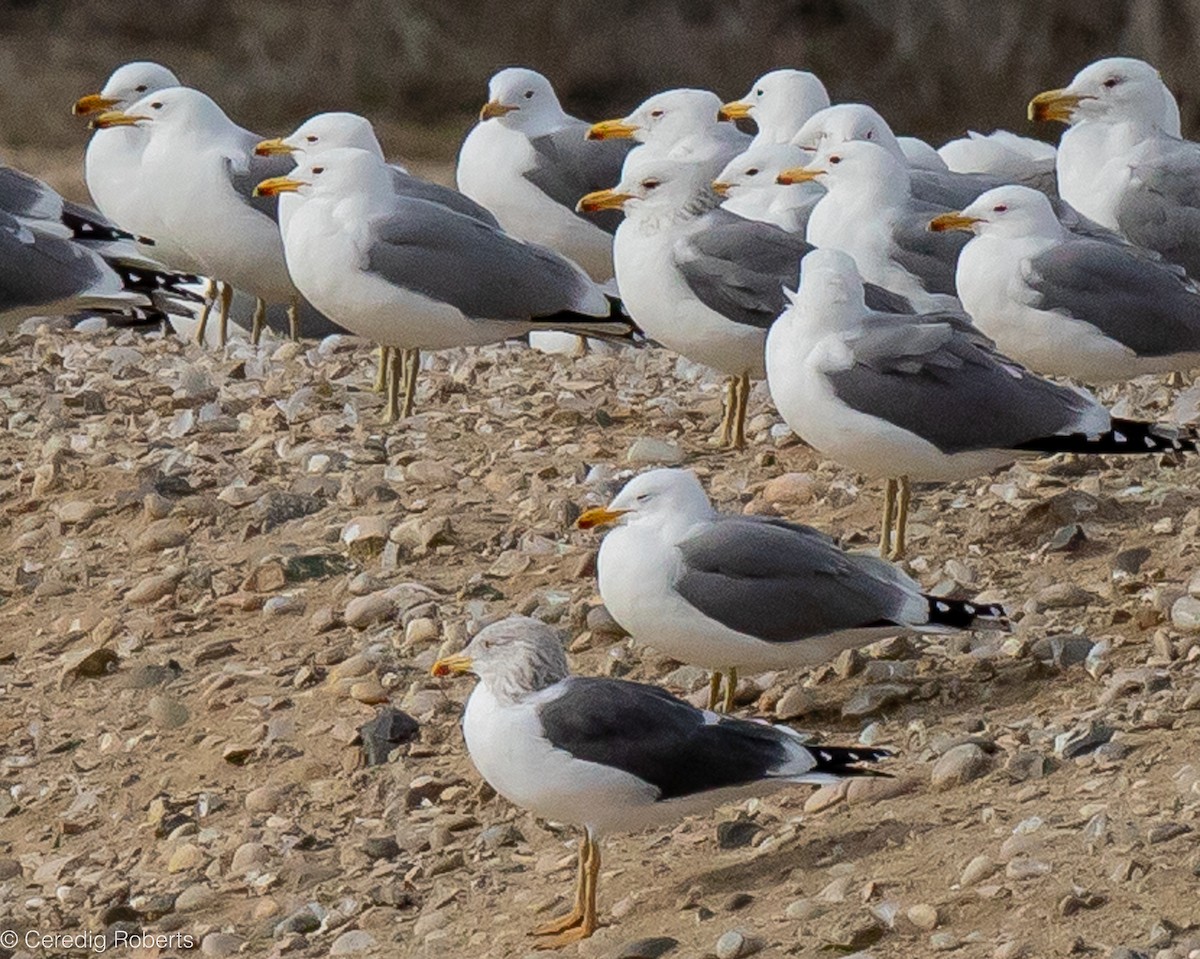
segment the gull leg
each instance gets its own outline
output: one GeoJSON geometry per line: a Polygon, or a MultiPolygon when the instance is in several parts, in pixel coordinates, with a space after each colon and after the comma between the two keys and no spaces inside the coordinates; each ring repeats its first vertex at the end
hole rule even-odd
{"type": "Polygon", "coordinates": [[[404,388],[403,403],[400,416],[406,418],[412,415],[414,406],[416,389],[420,366],[420,351],[416,349],[405,349],[404,354],[404,388]]]}
{"type": "Polygon", "coordinates": [[[289,335],[293,341],[299,341],[300,337],[299,332],[299,313],[300,301],[299,297],[293,297],[287,308],[287,314],[289,330],[289,335]]]}
{"type": "Polygon", "coordinates": [[[709,694],[707,708],[711,711],[717,711],[720,701],[720,697],[722,674],[720,670],[715,670],[711,673],[709,685],[709,694]]]}
{"type": "Polygon", "coordinates": [[[401,351],[392,348],[387,355],[387,376],[386,403],[383,424],[388,425],[396,421],[399,416],[399,396],[402,383],[402,372],[400,368],[402,360],[401,351]]]}
{"type": "Polygon", "coordinates": [[[255,307],[252,322],[251,339],[252,345],[259,346],[266,318],[266,302],[261,298],[256,298],[255,307]]]}
{"type": "Polygon", "coordinates": [[[196,337],[196,342],[202,346],[204,345],[207,325],[210,314],[219,289],[219,283],[214,279],[208,278],[204,293],[204,304],[198,322],[196,337]]]}
{"type": "Polygon", "coordinates": [[[726,686],[723,707],[723,712],[728,713],[732,713],[736,706],[735,698],[738,679],[738,672],[736,667],[730,667],[726,672],[726,686]]]}
{"type": "Polygon", "coordinates": [[[719,445],[723,448],[727,448],[731,445],[733,420],[736,403],[736,377],[731,377],[726,380],[723,414],[719,432],[719,445]]]}
{"type": "Polygon", "coordinates": [[[749,396],[751,385],[748,373],[744,373],[734,381],[734,390],[736,399],[732,441],[731,446],[741,450],[746,445],[745,428],[749,396]]]}
{"type": "Polygon", "coordinates": [[[1174,388],[1178,389],[1184,387],[1185,383],[1184,374],[1180,371],[1172,371],[1167,374],[1165,381],[1165,385],[1169,388],[1174,388]]]}
{"type": "Polygon", "coordinates": [[[539,950],[555,949],[590,937],[598,926],[596,899],[600,865],[600,853],[598,843],[589,833],[584,841],[588,848],[583,890],[583,914],[579,922],[555,936],[541,940],[534,947],[539,950]]]}
{"type": "Polygon", "coordinates": [[[555,935],[580,924],[584,917],[587,888],[588,862],[591,849],[590,839],[585,831],[579,845],[575,903],[570,912],[535,928],[529,935],[538,936],[555,935]]]}
{"type": "Polygon", "coordinates": [[[383,394],[387,388],[391,347],[380,346],[377,351],[378,360],[376,378],[372,387],[372,392],[383,394]]]}
{"type": "Polygon", "coordinates": [[[892,530],[894,519],[897,485],[896,480],[888,478],[885,482],[885,494],[881,524],[879,554],[881,558],[887,558],[891,551],[892,545],[892,530]]]}
{"type": "Polygon", "coordinates": [[[899,479],[898,488],[899,495],[896,516],[896,532],[893,552],[890,558],[896,560],[904,558],[906,549],[906,531],[911,495],[911,488],[909,476],[903,476],[899,479]]]}
{"type": "Polygon", "coordinates": [[[227,282],[221,284],[220,303],[220,309],[218,322],[219,336],[219,347],[224,348],[227,342],[228,325],[233,293],[233,287],[227,282]]]}

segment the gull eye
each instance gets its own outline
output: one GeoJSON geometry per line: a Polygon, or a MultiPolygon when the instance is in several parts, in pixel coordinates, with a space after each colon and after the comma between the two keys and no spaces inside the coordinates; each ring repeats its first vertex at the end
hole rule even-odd
{"type": "Polygon", "coordinates": [[[322,166],[320,167],[316,167],[312,168],[312,172],[314,175],[318,175],[322,174],[326,169],[322,166]]]}
{"type": "Polygon", "coordinates": [[[751,168],[746,171],[746,175],[751,176],[756,176],[760,172],[758,168],[751,168]]]}
{"type": "Polygon", "coordinates": [[[842,158],[838,155],[834,155],[829,157],[829,164],[837,164],[842,162],[842,158]]]}
{"type": "Polygon", "coordinates": [[[318,136],[314,135],[308,135],[305,140],[310,143],[314,143],[318,142],[318,136]]]}
{"type": "Polygon", "coordinates": [[[1008,208],[1006,204],[999,204],[993,207],[993,212],[998,213],[1002,213],[1007,212],[1008,208]]]}
{"type": "Polygon", "coordinates": [[[764,95],[764,91],[760,88],[755,91],[755,95],[756,97],[760,97],[764,95]]]}
{"type": "Polygon", "coordinates": [[[874,130],[868,130],[864,139],[868,140],[872,140],[874,137],[874,130]]]}
{"type": "Polygon", "coordinates": [[[151,108],[155,110],[161,110],[164,105],[161,101],[157,101],[159,102],[154,102],[150,104],[151,108]]]}
{"type": "Polygon", "coordinates": [[[643,181],[642,186],[645,190],[650,191],[656,189],[661,185],[661,181],[654,179],[643,181]]]}
{"type": "Polygon", "coordinates": [[[640,495],[636,497],[636,502],[643,503],[647,501],[651,498],[651,493],[646,493],[640,495]]]}
{"type": "Polygon", "coordinates": [[[650,116],[654,118],[659,118],[664,115],[664,111],[661,109],[658,109],[651,111],[650,116]]]}
{"type": "Polygon", "coordinates": [[[1111,89],[1117,86],[1121,81],[1121,77],[1113,76],[1107,79],[1102,83],[1105,88],[1111,89]]]}
{"type": "Polygon", "coordinates": [[[135,87],[135,92],[139,93],[143,93],[147,91],[147,85],[142,84],[135,87]]]}
{"type": "Polygon", "coordinates": [[[532,99],[534,95],[534,91],[528,89],[523,95],[525,99],[532,99]]]}

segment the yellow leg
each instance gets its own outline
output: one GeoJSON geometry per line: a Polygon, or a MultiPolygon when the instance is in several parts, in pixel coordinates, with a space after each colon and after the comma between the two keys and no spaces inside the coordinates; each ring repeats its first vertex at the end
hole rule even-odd
{"type": "Polygon", "coordinates": [[[881,525],[879,547],[879,554],[881,558],[886,558],[890,555],[892,547],[892,529],[894,524],[897,484],[894,479],[886,479],[885,484],[885,493],[881,525]]]}
{"type": "Polygon", "coordinates": [[[736,707],[736,689],[738,681],[738,672],[736,667],[730,667],[726,672],[725,682],[726,686],[723,707],[724,713],[732,713],[736,707]]]}
{"type": "Polygon", "coordinates": [[[731,377],[726,380],[723,414],[722,420],[720,425],[718,442],[721,448],[728,448],[732,441],[733,420],[736,406],[736,377],[731,377]]]}
{"type": "Polygon", "coordinates": [[[535,928],[530,934],[534,936],[546,936],[560,933],[579,924],[584,916],[587,882],[587,869],[591,846],[587,833],[580,840],[575,898],[574,906],[570,912],[535,928]]]}
{"type": "Polygon", "coordinates": [[[715,711],[719,708],[722,677],[722,673],[718,670],[714,670],[710,677],[708,703],[707,708],[711,711],[715,711]]]}
{"type": "Polygon", "coordinates": [[[208,320],[219,289],[219,282],[210,278],[206,283],[204,295],[204,304],[199,318],[196,335],[196,342],[203,346],[205,341],[205,337],[208,320]]]}
{"type": "Polygon", "coordinates": [[[227,343],[228,325],[233,293],[233,287],[227,282],[221,285],[219,318],[218,322],[219,336],[219,347],[224,348],[227,343]]]}
{"type": "Polygon", "coordinates": [[[400,368],[402,360],[400,350],[390,349],[387,356],[387,384],[386,395],[387,399],[383,421],[385,425],[393,423],[399,418],[399,399],[402,382],[402,372],[400,368]]]}
{"type": "Polygon", "coordinates": [[[1172,371],[1166,376],[1165,385],[1169,388],[1174,388],[1178,389],[1184,387],[1185,383],[1184,374],[1180,371],[1172,371]]]}
{"type": "Polygon", "coordinates": [[[580,872],[580,885],[577,898],[582,899],[582,909],[579,918],[575,919],[573,913],[563,919],[573,919],[573,923],[554,934],[534,933],[546,936],[534,946],[539,950],[557,949],[574,942],[590,937],[598,926],[596,899],[600,864],[600,853],[597,841],[588,834],[581,845],[581,859],[583,866],[580,872]],[[586,861],[582,849],[586,847],[586,861]]]}
{"type": "Polygon", "coordinates": [[[266,302],[260,298],[256,298],[255,307],[252,320],[251,341],[254,346],[259,345],[265,324],[266,316],[266,302]]]}
{"type": "Polygon", "coordinates": [[[376,378],[371,390],[376,393],[384,393],[387,388],[391,348],[380,346],[377,351],[378,359],[376,378]]]}
{"type": "Polygon", "coordinates": [[[411,416],[413,412],[418,377],[420,369],[420,351],[416,349],[406,349],[403,353],[404,387],[403,402],[400,415],[404,418],[411,416]]]}
{"type": "Polygon", "coordinates": [[[890,557],[895,560],[904,558],[906,550],[906,531],[911,495],[910,479],[906,476],[902,476],[898,482],[898,503],[896,513],[896,530],[894,547],[890,557]]]}
{"type": "Polygon", "coordinates": [[[743,374],[734,381],[735,407],[731,446],[737,449],[742,449],[746,446],[745,427],[751,383],[748,374],[743,374]]]}
{"type": "Polygon", "coordinates": [[[299,315],[300,301],[298,297],[294,297],[289,304],[287,310],[287,315],[290,338],[294,341],[300,341],[299,320],[299,315]]]}

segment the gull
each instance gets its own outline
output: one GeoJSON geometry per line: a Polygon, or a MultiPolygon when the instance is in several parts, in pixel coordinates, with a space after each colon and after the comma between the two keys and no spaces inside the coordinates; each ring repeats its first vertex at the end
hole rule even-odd
{"type": "MultiPolygon", "coordinates": [[[[613,241],[616,275],[626,310],[647,336],[678,353],[729,376],[718,443],[739,448],[745,444],[744,426],[751,379],[764,376],[763,353],[766,331],[786,303],[782,286],[794,276],[797,262],[812,248],[803,238],[766,223],[745,219],[721,208],[704,165],[635,150],[628,159],[618,186],[584,196],[579,203],[583,210],[624,209],[626,216],[613,241]]],[[[885,298],[893,308],[904,309],[903,299],[876,289],[870,295],[885,298]]]]}
{"type": "MultiPolygon", "coordinates": [[[[253,326],[260,329],[268,303],[287,303],[292,335],[298,337],[298,293],[287,272],[274,201],[251,196],[255,183],[285,170],[292,164],[284,158],[259,158],[252,151],[261,138],[233,123],[209,96],[187,87],[172,87],[154,92],[122,110],[104,112],[91,122],[100,130],[134,125],[146,134],[139,167],[142,193],[153,206],[157,223],[147,234],[184,249],[206,274],[221,280],[220,342],[224,343],[233,286],[257,297],[253,326]]],[[[205,332],[201,327],[196,337],[202,341],[205,332]]]]}
{"type": "Polygon", "coordinates": [[[1046,196],[1027,187],[1011,185],[986,192],[960,213],[941,215],[930,223],[934,230],[960,230],[973,234],[958,262],[957,287],[964,306],[981,330],[996,341],[998,349],[1036,372],[1092,383],[1121,381],[1149,373],[1184,371],[1200,366],[1200,291],[1180,268],[1145,256],[1140,250],[1073,235],[1061,226],[1046,196]]]}
{"type": "Polygon", "coordinates": [[[599,926],[597,903],[601,838],[611,834],[660,827],[692,814],[706,814],[721,805],[771,793],[790,784],[826,784],[857,776],[882,775],[864,766],[889,757],[885,750],[814,745],[789,727],[737,719],[694,708],[656,687],[622,680],[571,676],[559,635],[539,620],[514,615],[480,631],[462,653],[438,659],[431,670],[436,677],[474,672],[479,679],[468,700],[461,724],[467,749],[478,772],[501,796],[541,817],[582,827],[574,907],[568,914],[533,930],[538,949],[554,949],[590,937],[599,926]]]}
{"type": "Polygon", "coordinates": [[[1200,144],[1180,139],[1178,105],[1152,65],[1132,58],[1110,58],[1096,62],[1079,72],[1066,88],[1040,93],[1029,102],[1029,117],[1036,121],[1059,120],[1070,125],[1060,141],[1056,160],[1060,196],[1089,218],[1185,268],[1192,276],[1200,276],[1200,144]]]}
{"type": "Polygon", "coordinates": [[[710,181],[735,156],[749,147],[752,138],[738,130],[733,124],[719,121],[721,102],[715,93],[705,90],[682,88],[657,94],[649,98],[625,118],[594,123],[587,134],[590,139],[606,140],[631,138],[641,144],[636,152],[666,155],[675,160],[701,165],[710,181]]]}
{"type": "Polygon", "coordinates": [[[824,146],[807,166],[783,171],[777,178],[783,185],[818,180],[826,191],[814,206],[807,223],[806,238],[815,247],[840,249],[852,255],[863,278],[907,298],[919,311],[960,308],[955,292],[955,267],[965,239],[955,234],[930,232],[930,218],[946,209],[914,198],[908,165],[874,141],[851,141],[835,146],[824,146]]]}
{"type": "Polygon", "coordinates": [[[967,136],[944,143],[937,151],[950,171],[958,173],[981,173],[998,177],[1008,182],[1029,186],[1051,195],[1057,195],[1055,167],[1056,149],[1043,141],[1017,135],[1005,130],[996,130],[989,134],[968,131],[967,136]]]}
{"type": "Polygon", "coordinates": [[[729,212],[775,225],[803,237],[813,208],[825,193],[825,188],[813,180],[805,188],[780,185],[776,179],[784,170],[803,166],[812,156],[794,145],[769,143],[751,147],[731,160],[720,172],[711,188],[724,199],[722,207],[729,212]]]}
{"type": "Polygon", "coordinates": [[[998,606],[927,596],[907,574],[882,558],[844,551],[828,537],[813,528],[772,518],[717,513],[693,472],[660,468],[633,478],[609,505],[586,510],[576,522],[581,529],[613,526],[603,540],[597,560],[599,591],[606,608],[632,638],[678,660],[712,670],[708,708],[717,707],[722,671],[727,672],[724,711],[733,709],[738,668],[779,669],[815,666],[833,659],[840,653],[900,633],[940,633],[1003,625],[1004,611],[998,606]]]}
{"type": "MultiPolygon", "coordinates": [[[[440,204],[396,193],[392,169],[375,152],[339,147],[301,165],[291,175],[266,179],[255,190],[265,197],[293,191],[304,201],[291,215],[283,240],[289,270],[301,292],[318,308],[352,332],[397,350],[440,349],[496,342],[542,328],[617,338],[630,338],[633,326],[610,298],[574,263],[543,247],[517,240],[477,219],[459,214],[440,204]]],[[[417,370],[415,362],[405,386],[405,408],[411,410],[417,370]]],[[[399,413],[395,377],[386,413],[389,423],[399,413]]]]}
{"type": "Polygon", "coordinates": [[[471,130],[460,148],[456,170],[457,184],[463,194],[490,210],[509,235],[545,246],[576,262],[599,284],[612,279],[612,236],[620,217],[582,217],[574,209],[580,196],[616,181],[631,144],[623,141],[600,143],[587,141],[588,123],[566,113],[547,77],[526,68],[508,68],[494,75],[489,84],[489,99],[481,110],[478,124],[471,130]]]}
{"type": "MultiPolygon", "coordinates": [[[[345,112],[327,112],[310,117],[288,137],[263,140],[255,146],[257,156],[289,156],[298,162],[314,160],[330,149],[353,148],[366,150],[385,162],[382,148],[369,120],[356,114],[345,112]]],[[[484,207],[458,191],[414,176],[402,166],[391,163],[390,168],[394,190],[399,195],[428,200],[494,227],[499,227],[496,217],[484,207]]],[[[388,347],[381,347],[375,392],[383,392],[388,389],[389,376],[396,371],[404,383],[415,382],[417,371],[408,368],[420,360],[416,350],[405,351],[398,363],[388,347]]],[[[278,220],[281,233],[286,234],[291,215],[303,202],[296,194],[284,192],[278,196],[278,220]]],[[[257,342],[257,334],[251,338],[257,342]]]]}
{"type": "Polygon", "coordinates": [[[818,111],[831,105],[825,85],[813,73],[794,69],[779,69],[767,73],[758,78],[747,93],[739,99],[724,104],[719,111],[719,118],[728,122],[747,118],[755,123],[756,131],[752,146],[789,143],[807,120],[818,111]]]}
{"type": "Polygon", "coordinates": [[[988,473],[1012,463],[1021,453],[1087,453],[1130,454],[1196,450],[1195,436],[1150,423],[1115,418],[1088,392],[1042,379],[994,350],[963,314],[950,312],[900,316],[873,311],[863,301],[861,280],[852,258],[841,250],[817,249],[802,260],[799,288],[769,334],[766,351],[768,382],[775,405],[791,429],[825,456],[858,473],[887,480],[880,543],[881,555],[903,556],[911,481],[950,482],[988,473]]]}

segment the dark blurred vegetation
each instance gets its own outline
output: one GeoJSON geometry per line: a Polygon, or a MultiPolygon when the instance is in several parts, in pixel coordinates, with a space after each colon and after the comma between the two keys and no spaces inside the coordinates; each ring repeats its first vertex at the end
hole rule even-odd
{"type": "Polygon", "coordinates": [[[624,113],[650,92],[677,86],[706,86],[728,99],[743,93],[755,76],[775,66],[802,66],[822,76],[835,100],[863,100],[874,104],[900,132],[922,135],[937,143],[971,128],[1033,132],[1023,117],[1026,99],[1042,88],[1061,85],[1083,64],[1112,53],[1136,55],[1154,62],[1184,102],[1185,130],[1195,130],[1200,116],[1200,77],[1193,67],[1200,44],[1200,0],[604,0],[512,0],[348,0],[0,0],[0,147],[23,158],[79,146],[85,136],[67,110],[77,95],[97,89],[113,67],[131,59],[157,59],[217,99],[238,122],[264,133],[285,132],[316,111],[338,108],[362,112],[377,122],[391,151],[429,160],[449,160],[484,96],[488,76],[502,65],[528,64],[550,75],[570,110],[589,118],[624,113]]]}

